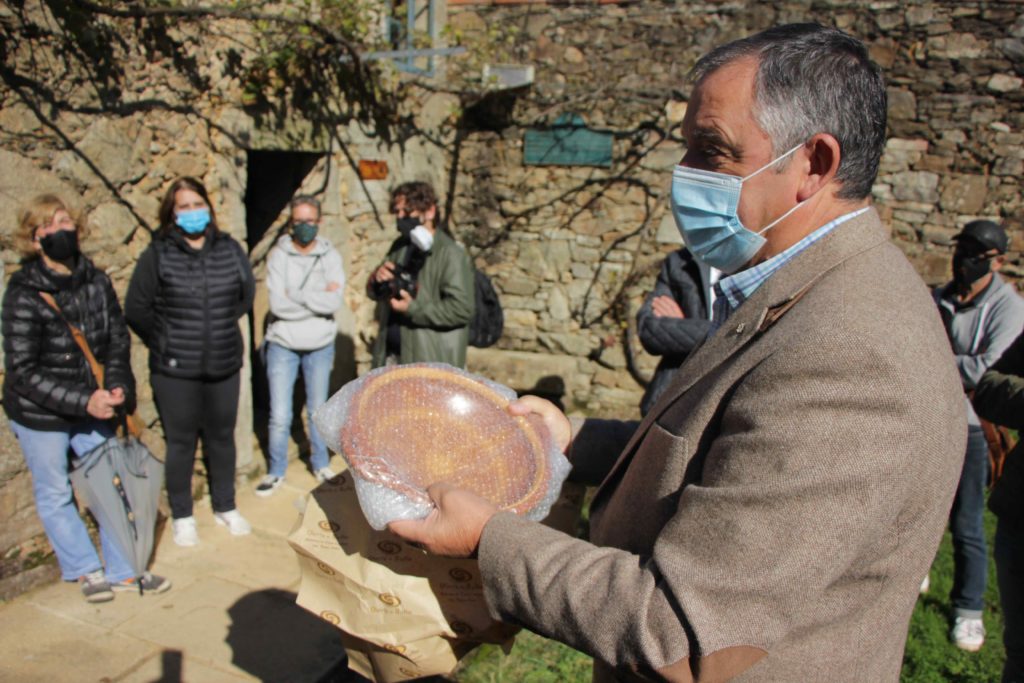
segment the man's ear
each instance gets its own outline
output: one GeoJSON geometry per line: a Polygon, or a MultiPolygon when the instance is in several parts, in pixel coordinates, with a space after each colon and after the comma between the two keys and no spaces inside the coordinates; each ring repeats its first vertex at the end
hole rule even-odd
{"type": "Polygon", "coordinates": [[[798,201],[805,201],[833,182],[838,171],[841,159],[840,143],[830,134],[819,133],[811,138],[805,147],[809,149],[807,173],[803,179],[798,190],[798,201]]]}
{"type": "Polygon", "coordinates": [[[436,222],[437,209],[437,205],[433,204],[429,209],[423,212],[422,216],[433,224],[436,222]]]}

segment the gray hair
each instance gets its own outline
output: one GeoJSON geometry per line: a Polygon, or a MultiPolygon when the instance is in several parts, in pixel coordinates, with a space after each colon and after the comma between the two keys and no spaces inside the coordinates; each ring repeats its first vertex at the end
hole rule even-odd
{"type": "Polygon", "coordinates": [[[755,84],[755,119],[772,141],[773,153],[777,156],[820,133],[830,133],[840,144],[840,165],[835,178],[842,184],[836,196],[843,199],[861,199],[869,195],[877,173],[886,135],[887,100],[884,79],[878,66],[872,62],[863,43],[842,31],[812,23],[802,23],[779,26],[716,48],[699,60],[689,76],[697,84],[721,67],[738,59],[753,56],[759,60],[755,84]]]}
{"type": "Polygon", "coordinates": [[[311,195],[297,195],[289,202],[289,213],[298,206],[305,205],[312,206],[316,211],[319,219],[321,216],[321,202],[311,195]]]}

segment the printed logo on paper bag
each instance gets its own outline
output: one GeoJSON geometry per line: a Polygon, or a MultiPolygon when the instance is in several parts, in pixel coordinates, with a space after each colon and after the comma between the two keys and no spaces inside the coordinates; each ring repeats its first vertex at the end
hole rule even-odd
{"type": "Polygon", "coordinates": [[[318,525],[322,530],[327,531],[334,533],[340,530],[340,525],[335,522],[328,520],[322,520],[318,525]]]}
{"type": "Polygon", "coordinates": [[[330,567],[322,562],[318,561],[316,564],[317,568],[327,575],[332,576],[336,574],[335,570],[330,567]]]}
{"type": "Polygon", "coordinates": [[[401,605],[401,600],[396,596],[392,594],[387,593],[383,593],[378,595],[378,599],[384,604],[392,607],[396,607],[401,605]]]}
{"type": "Polygon", "coordinates": [[[320,613],[320,617],[324,620],[336,626],[340,625],[340,619],[339,615],[331,611],[324,611],[320,613]]]}
{"type": "Polygon", "coordinates": [[[401,655],[404,655],[407,649],[405,645],[394,645],[386,644],[381,646],[386,651],[401,655]]]}
{"type": "Polygon", "coordinates": [[[465,569],[456,567],[449,570],[449,576],[455,581],[461,583],[470,582],[473,578],[473,574],[465,569]]]}
{"type": "Polygon", "coordinates": [[[401,552],[402,548],[400,544],[394,541],[386,540],[378,542],[377,546],[380,551],[388,555],[393,555],[401,552]]]}
{"type": "Polygon", "coordinates": [[[450,626],[453,632],[458,636],[464,637],[473,633],[474,629],[468,624],[461,621],[456,620],[450,622],[450,626]]]}

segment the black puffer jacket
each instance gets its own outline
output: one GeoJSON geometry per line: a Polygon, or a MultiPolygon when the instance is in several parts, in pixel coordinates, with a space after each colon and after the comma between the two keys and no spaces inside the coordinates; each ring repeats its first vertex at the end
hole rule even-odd
{"type": "Polygon", "coordinates": [[[189,246],[180,231],[174,230],[166,236],[156,238],[140,257],[132,276],[125,302],[125,311],[129,326],[139,335],[150,351],[150,372],[185,379],[216,379],[231,375],[242,367],[243,343],[237,320],[251,308],[254,294],[254,281],[248,258],[238,243],[224,232],[211,232],[199,251],[189,246]]]}
{"type": "Polygon", "coordinates": [[[707,313],[707,294],[702,291],[701,278],[698,265],[688,250],[680,249],[668,255],[662,266],[653,291],[649,294],[637,316],[638,336],[644,349],[650,354],[663,356],[641,402],[641,413],[645,415],[669,384],[676,371],[691,352],[703,342],[711,326],[707,313]],[[685,318],[655,317],[652,306],[654,298],[661,295],[672,297],[684,312],[685,318]]]}
{"type": "Polygon", "coordinates": [[[66,319],[84,332],[90,348],[105,369],[105,389],[124,388],[128,411],[134,409],[135,387],[130,365],[130,339],[123,314],[109,277],[80,255],[71,276],[61,276],[47,269],[40,259],[29,261],[12,276],[4,295],[1,314],[6,373],[3,385],[4,409],[8,417],[29,428],[44,431],[66,430],[89,417],[86,409],[90,396],[98,387],[85,356],[76,344],[65,322],[40,296],[39,291],[49,292],[54,296],[66,319]]]}

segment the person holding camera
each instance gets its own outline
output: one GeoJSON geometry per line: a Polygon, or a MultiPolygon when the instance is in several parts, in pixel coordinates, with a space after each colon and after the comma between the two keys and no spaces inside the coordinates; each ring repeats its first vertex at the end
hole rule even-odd
{"type": "Polygon", "coordinates": [[[470,324],[474,311],[474,270],[468,254],[444,231],[437,228],[437,200],[433,188],[425,182],[409,182],[398,186],[392,192],[390,210],[397,218],[397,226],[400,236],[392,245],[384,262],[370,276],[367,287],[368,295],[378,302],[377,316],[379,331],[372,350],[372,364],[374,368],[390,364],[405,364],[417,362],[438,362],[465,368],[470,324]]]}
{"type": "MultiPolygon", "coordinates": [[[[270,321],[266,333],[266,363],[270,397],[268,473],[254,489],[257,496],[268,497],[283,483],[288,461],[287,452],[292,419],[294,386],[301,366],[306,396],[306,408],[309,416],[327,400],[330,376],[333,366],[337,329],[333,314],[342,306],[345,278],[341,256],[329,240],[318,234],[321,217],[320,202],[312,196],[300,195],[291,200],[287,234],[281,236],[269,254],[266,281],[269,298],[270,321]]],[[[311,467],[318,483],[333,478],[336,474],[328,467],[330,455],[323,440],[310,420],[309,434],[311,467]]]]}

